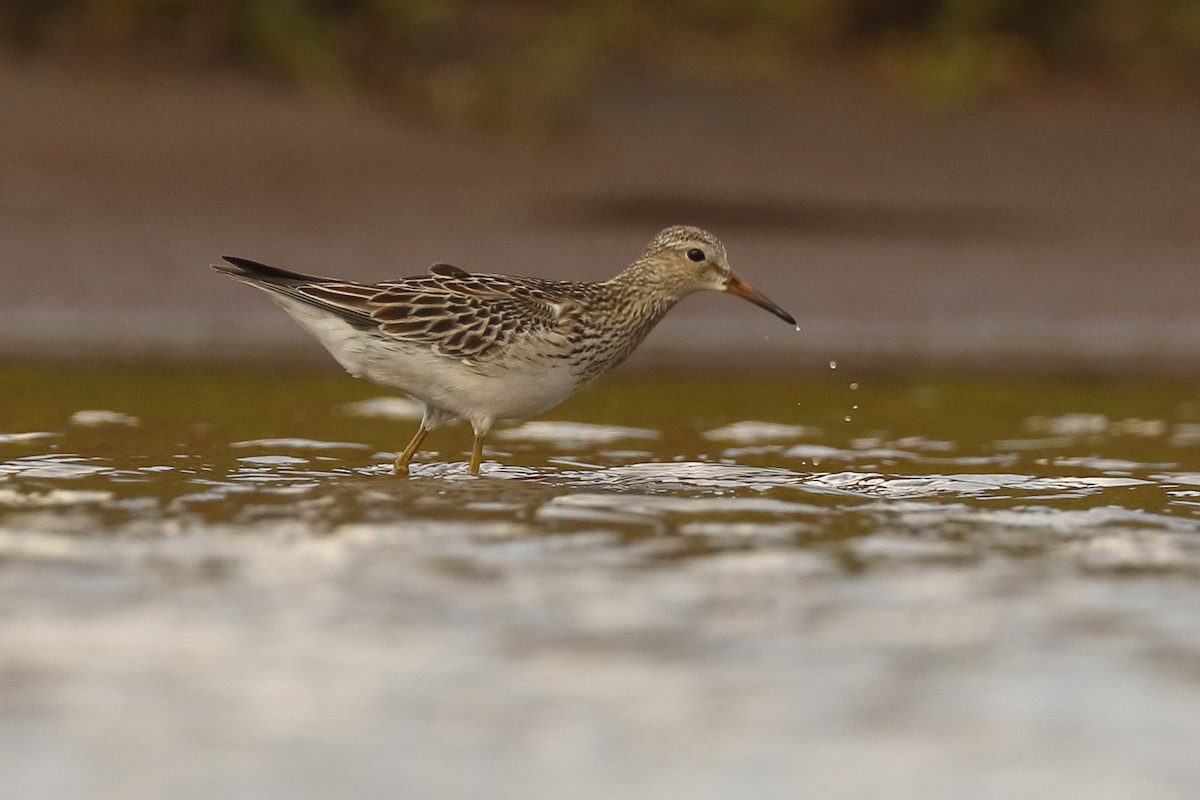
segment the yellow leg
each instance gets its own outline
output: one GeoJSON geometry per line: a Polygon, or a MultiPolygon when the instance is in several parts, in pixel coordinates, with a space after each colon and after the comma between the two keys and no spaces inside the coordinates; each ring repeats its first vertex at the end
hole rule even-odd
{"type": "Polygon", "coordinates": [[[482,450],[486,434],[476,434],[469,465],[469,473],[476,476],[479,475],[482,456],[482,450]]]}
{"type": "Polygon", "coordinates": [[[429,432],[428,428],[420,427],[405,449],[397,459],[394,467],[393,474],[400,476],[407,476],[409,471],[409,465],[411,460],[422,442],[429,432]]]}

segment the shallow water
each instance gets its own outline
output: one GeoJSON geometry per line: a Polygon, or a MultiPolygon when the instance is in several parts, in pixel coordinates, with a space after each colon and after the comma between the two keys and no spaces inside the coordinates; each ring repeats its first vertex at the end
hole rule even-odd
{"type": "Polygon", "coordinates": [[[1200,387],[1190,384],[858,377],[843,365],[818,378],[632,376],[606,381],[539,420],[495,431],[479,479],[465,475],[466,429],[435,431],[406,481],[387,472],[415,425],[412,407],[340,375],[131,370],[78,373],[14,367],[0,374],[0,741],[0,772],[19,797],[546,797],[903,797],[1186,797],[1200,775],[1192,744],[1200,729],[1200,387]]]}

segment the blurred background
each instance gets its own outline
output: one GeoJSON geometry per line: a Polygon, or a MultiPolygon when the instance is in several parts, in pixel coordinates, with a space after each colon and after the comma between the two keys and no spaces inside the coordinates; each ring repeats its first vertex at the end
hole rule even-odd
{"type": "Polygon", "coordinates": [[[650,338],[635,363],[761,364],[806,371],[846,358],[865,369],[950,366],[989,370],[1181,371],[1200,362],[1199,283],[1192,278],[1200,244],[1200,6],[1189,0],[678,0],[674,2],[501,2],[494,0],[11,0],[0,9],[0,357],[324,360],[324,355],[264,298],[212,273],[206,265],[229,253],[306,271],[371,281],[417,273],[439,259],[470,269],[573,279],[605,279],[629,262],[663,224],[702,224],[726,240],[735,269],[801,319],[798,337],[750,306],[713,296],[688,301],[650,338]]]}
{"type": "Polygon", "coordinates": [[[0,568],[0,795],[10,798],[553,800],[802,798],[1188,800],[1196,795],[1200,704],[1200,280],[1200,3],[1195,0],[541,0],[5,0],[0,3],[0,568]],[[208,269],[227,253],[311,273],[373,281],[419,273],[433,263],[562,279],[606,279],[628,264],[663,225],[700,224],[722,237],[738,274],[798,317],[800,333],[752,305],[710,292],[681,303],[621,370],[537,421],[494,431],[480,481],[462,475],[472,436],[464,425],[431,435],[406,481],[388,473],[420,410],[348,376],[269,299],[208,269]]]}

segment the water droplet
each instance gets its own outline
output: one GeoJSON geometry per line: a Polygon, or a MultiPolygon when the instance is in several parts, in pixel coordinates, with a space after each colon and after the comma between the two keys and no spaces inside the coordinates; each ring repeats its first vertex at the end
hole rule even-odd
{"type": "Polygon", "coordinates": [[[850,415],[846,415],[844,418],[845,423],[846,422],[850,422],[852,421],[852,417],[850,415]]]}
{"type": "Polygon", "coordinates": [[[795,330],[796,332],[800,332],[801,331],[801,327],[799,323],[798,322],[795,326],[795,330]]]}
{"type": "Polygon", "coordinates": [[[831,360],[829,363],[829,367],[832,371],[833,370],[837,369],[837,364],[836,360],[831,360]]]}
{"type": "Polygon", "coordinates": [[[858,410],[859,408],[860,407],[856,404],[854,405],[852,405],[852,410],[858,410]]]}
{"type": "Polygon", "coordinates": [[[859,388],[859,383],[857,382],[853,382],[849,384],[849,389],[852,390],[858,390],[859,388]]]}

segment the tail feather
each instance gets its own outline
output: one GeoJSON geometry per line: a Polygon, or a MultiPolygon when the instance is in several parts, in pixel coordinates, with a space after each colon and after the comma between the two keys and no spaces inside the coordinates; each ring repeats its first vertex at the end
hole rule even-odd
{"type": "Polygon", "coordinates": [[[326,283],[336,282],[336,279],[303,274],[267,265],[248,259],[232,256],[224,256],[221,258],[229,264],[213,264],[213,268],[233,277],[267,285],[287,287],[303,284],[326,283]]]}
{"type": "Polygon", "coordinates": [[[313,276],[286,270],[239,257],[222,256],[228,264],[213,264],[213,269],[266,292],[280,302],[289,313],[296,317],[295,311],[284,298],[317,308],[342,319],[359,329],[372,330],[378,328],[378,323],[370,316],[370,309],[360,303],[340,302],[348,299],[361,301],[366,298],[358,294],[334,291],[342,282],[333,278],[313,276]]]}

